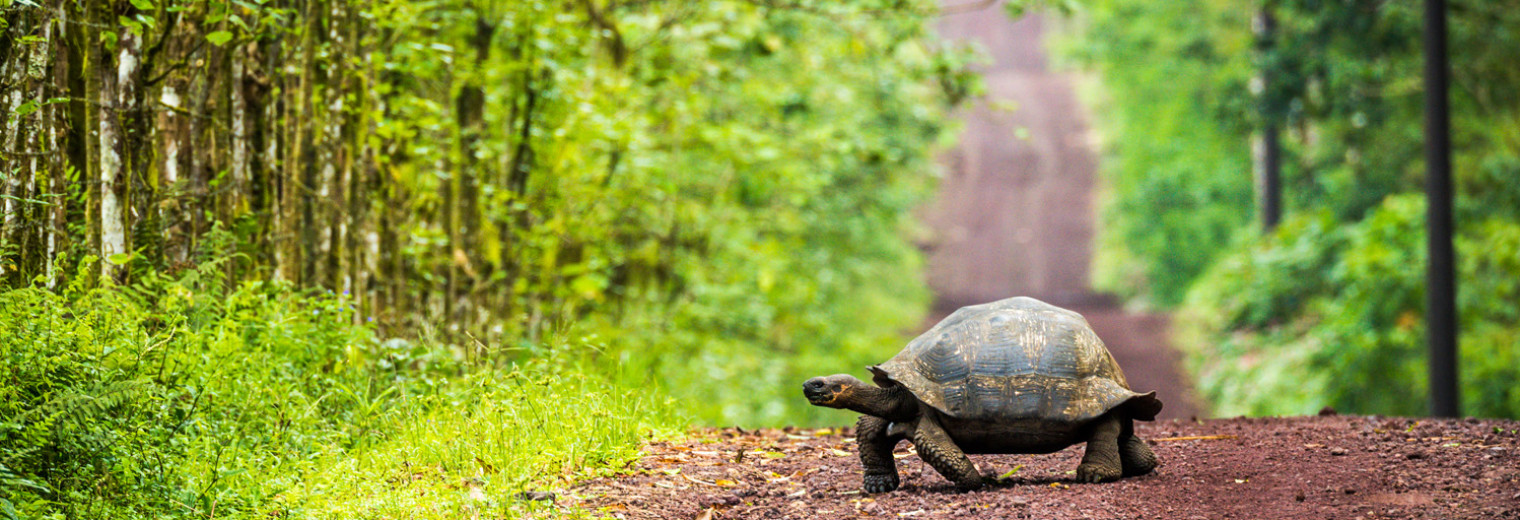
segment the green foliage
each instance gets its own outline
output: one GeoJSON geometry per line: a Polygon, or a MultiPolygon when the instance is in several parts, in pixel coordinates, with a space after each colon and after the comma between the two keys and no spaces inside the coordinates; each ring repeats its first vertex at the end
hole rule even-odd
{"type": "Polygon", "coordinates": [[[570,481],[613,474],[635,460],[644,441],[675,434],[680,410],[674,403],[643,390],[612,387],[598,378],[537,363],[502,371],[479,371],[405,403],[403,412],[390,414],[375,428],[385,433],[385,441],[366,449],[329,455],[316,462],[317,469],[276,501],[300,517],[341,519],[380,518],[459,518],[479,514],[505,513],[511,518],[539,508],[516,497],[523,491],[557,487],[570,481]]]}
{"type": "Polygon", "coordinates": [[[293,514],[332,518],[380,517],[379,510],[410,517],[445,506],[439,494],[472,508],[522,508],[510,497],[527,486],[626,462],[651,429],[675,424],[674,407],[652,394],[615,388],[550,360],[467,374],[460,354],[432,344],[376,340],[370,328],[355,325],[350,303],[331,295],[302,294],[280,284],[251,282],[224,288],[224,262],[208,262],[176,279],[153,277],[133,286],[67,290],[62,295],[30,288],[0,293],[0,473],[0,497],[10,517],[125,518],[258,517],[293,514]],[[466,480],[490,493],[488,502],[465,496],[466,480]]]}
{"type": "MultiPolygon", "coordinates": [[[[464,349],[514,347],[504,358],[532,357],[541,339],[571,330],[605,341],[595,364],[631,383],[693,396],[689,405],[703,421],[759,425],[824,420],[790,390],[820,362],[842,372],[889,355],[918,320],[928,297],[918,275],[920,256],[910,244],[911,214],[932,187],[931,152],[946,136],[945,111],[978,91],[969,52],[939,46],[927,29],[938,2],[863,0],[836,2],[675,1],[493,2],[353,0],[113,2],[101,11],[76,3],[34,13],[39,22],[98,11],[127,13],[97,25],[135,23],[145,55],[103,53],[78,82],[87,83],[117,60],[141,64],[137,83],[116,77],[151,101],[182,96],[182,106],[149,123],[138,110],[118,114],[129,138],[117,144],[133,175],[125,250],[105,258],[107,269],[132,280],[194,264],[184,253],[205,238],[210,220],[234,230],[236,257],[227,266],[233,280],[287,280],[296,287],[345,293],[358,316],[392,335],[433,327],[440,341],[464,349]]],[[[38,189],[69,190],[63,214],[34,214],[77,224],[61,229],[39,226],[0,250],[9,286],[27,285],[40,273],[75,271],[38,246],[49,242],[75,254],[99,246],[98,200],[86,189],[101,169],[73,155],[79,182],[39,183],[38,189]]]]}
{"type": "MultiPolygon", "coordinates": [[[[709,2],[618,11],[620,43],[636,49],[623,60],[596,51],[602,41],[578,19],[541,4],[510,4],[503,14],[522,57],[484,63],[474,70],[488,84],[526,82],[527,90],[486,98],[487,129],[521,126],[525,96],[535,90],[538,116],[531,123],[535,170],[523,194],[488,186],[483,246],[492,279],[510,289],[509,314],[478,335],[489,342],[569,325],[604,342],[595,362],[631,385],[665,387],[703,422],[748,425],[827,421],[795,394],[795,385],[823,365],[835,371],[856,370],[901,344],[900,331],[916,324],[927,298],[917,273],[919,256],[907,241],[910,213],[929,190],[930,148],[942,136],[943,95],[968,91],[965,64],[927,45],[923,14],[909,9],[879,11],[868,1],[808,9],[760,6],[749,2],[709,2]]],[[[396,178],[413,193],[433,193],[441,180],[430,167],[452,152],[431,146],[437,103],[423,85],[398,93],[396,131],[415,136],[411,163],[396,166],[396,178]]],[[[448,74],[431,53],[398,53],[396,66],[420,79],[448,74]]],[[[406,254],[422,274],[445,271],[453,258],[423,246],[406,254]]],[[[484,131],[482,159],[511,157],[516,136],[484,131]]],[[[407,225],[412,236],[441,238],[446,231],[423,220],[407,225]]],[[[413,202],[416,212],[430,212],[439,202],[423,196],[413,202]]]]}
{"type": "MultiPolygon", "coordinates": [[[[1190,368],[1199,377],[1199,388],[1221,414],[1307,414],[1325,406],[1362,413],[1421,415],[1426,411],[1423,201],[1418,195],[1392,196],[1356,225],[1339,228],[1329,214],[1294,217],[1261,242],[1225,256],[1200,279],[1178,313],[1177,326],[1190,368]]],[[[1520,417],[1520,400],[1512,382],[1519,374],[1513,340],[1520,335],[1513,279],[1520,270],[1520,224],[1493,217],[1463,230],[1457,241],[1461,285],[1459,307],[1463,328],[1460,343],[1464,411],[1479,416],[1520,417]]]]}
{"type": "Polygon", "coordinates": [[[220,266],[212,262],[175,280],[154,279],[133,287],[72,290],[60,295],[30,288],[0,294],[0,353],[5,360],[0,378],[0,417],[5,417],[0,459],[10,470],[39,484],[41,489],[13,489],[9,499],[23,511],[62,513],[70,517],[116,517],[120,515],[189,514],[215,506],[232,512],[260,501],[279,484],[264,482],[262,473],[330,447],[353,446],[365,421],[352,410],[348,396],[334,395],[331,384],[356,384],[366,362],[347,350],[369,340],[365,330],[343,325],[353,317],[338,300],[301,296],[274,285],[250,283],[229,291],[221,287],[220,266]]]}
{"type": "MultiPolygon", "coordinates": [[[[937,48],[926,29],[936,2],[863,0],[839,2],[416,2],[373,0],[247,2],[158,0],[113,3],[128,15],[96,23],[112,42],[129,31],[143,36],[144,99],[154,100],[171,85],[206,119],[181,130],[149,123],[120,147],[150,182],[132,187],[130,254],[77,263],[95,235],[88,184],[100,170],[83,162],[69,170],[65,229],[37,231],[69,254],[0,250],[0,261],[21,258],[10,285],[72,284],[60,293],[27,288],[1,295],[0,498],[23,514],[86,518],[303,516],[333,518],[502,516],[522,512],[516,491],[622,466],[641,440],[683,421],[752,425],[839,423],[846,416],[806,405],[796,386],[811,375],[859,370],[896,352],[927,304],[910,216],[931,187],[931,149],[947,138],[944,111],[979,88],[965,50],[937,48]],[[192,151],[204,171],[182,171],[173,186],[157,171],[171,143],[192,151]],[[115,286],[95,275],[101,264],[125,266],[126,284],[115,286]],[[248,152],[246,185],[238,186],[236,149],[248,152]],[[54,266],[69,276],[32,278],[54,266]],[[194,243],[215,253],[186,254],[194,243]]],[[[130,111],[120,116],[128,128],[143,121],[130,111]]],[[[64,2],[58,17],[83,8],[64,2]]]]}
{"type": "Polygon", "coordinates": [[[1250,72],[1249,41],[1218,34],[1219,27],[1248,26],[1244,8],[1200,0],[1149,2],[1122,0],[1095,0],[1090,3],[1081,36],[1064,42],[1067,55],[1099,72],[1105,86],[1094,100],[1100,134],[1105,136],[1102,172],[1109,191],[1103,204],[1094,279],[1096,287],[1127,296],[1147,296],[1166,306],[1179,301],[1193,279],[1229,244],[1232,236],[1251,216],[1250,160],[1240,124],[1229,124],[1231,112],[1238,112],[1250,72]]]}
{"type": "MultiPolygon", "coordinates": [[[[1066,45],[1070,54],[1102,74],[1099,125],[1109,142],[1105,172],[1110,188],[1095,275],[1103,288],[1179,307],[1178,334],[1202,389],[1221,414],[1307,413],[1327,404],[1348,412],[1421,414],[1425,406],[1423,256],[1422,162],[1420,11],[1417,1],[1284,2],[1096,0],[1088,3],[1088,25],[1066,45]],[[1263,237],[1251,220],[1250,139],[1267,122],[1282,128],[1286,222],[1263,237]],[[1269,8],[1278,27],[1269,42],[1252,33],[1251,14],[1269,8]]],[[[1512,95],[1520,86],[1513,62],[1520,57],[1520,3],[1460,1],[1451,3],[1454,131],[1463,381],[1466,411],[1478,415],[1520,416],[1511,387],[1516,321],[1510,292],[1520,273],[1512,230],[1520,224],[1520,199],[1513,180],[1520,174],[1520,100],[1512,95]]]]}

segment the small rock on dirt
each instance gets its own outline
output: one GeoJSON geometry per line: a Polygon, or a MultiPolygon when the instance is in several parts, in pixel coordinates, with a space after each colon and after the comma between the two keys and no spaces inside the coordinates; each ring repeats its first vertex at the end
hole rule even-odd
{"type": "Polygon", "coordinates": [[[523,491],[514,496],[518,499],[530,501],[548,501],[552,502],[557,498],[554,492],[535,491],[523,491]]]}
{"type": "Polygon", "coordinates": [[[1338,447],[1330,449],[1330,454],[1334,456],[1343,456],[1348,453],[1346,449],[1338,447]]]}

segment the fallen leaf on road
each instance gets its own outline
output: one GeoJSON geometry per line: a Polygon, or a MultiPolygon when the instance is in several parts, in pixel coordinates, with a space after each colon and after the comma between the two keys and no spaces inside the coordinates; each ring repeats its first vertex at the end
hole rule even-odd
{"type": "Polygon", "coordinates": [[[682,475],[682,477],[689,481],[700,484],[710,486],[720,486],[722,485],[714,482],[709,482],[697,479],[687,475],[682,475]]]}
{"type": "Polygon", "coordinates": [[[715,508],[709,508],[698,515],[695,520],[711,520],[714,518],[715,508]]]}
{"type": "Polygon", "coordinates": [[[1024,467],[1022,464],[1020,464],[1003,474],[997,477],[997,481],[1003,481],[1008,479],[1015,475],[1018,471],[1024,467]]]}
{"type": "Polygon", "coordinates": [[[831,453],[837,456],[846,457],[852,455],[848,452],[843,450],[837,449],[832,449],[831,453]]]}
{"type": "Polygon", "coordinates": [[[737,485],[736,481],[725,479],[718,479],[713,482],[718,486],[725,487],[732,487],[737,485]]]}

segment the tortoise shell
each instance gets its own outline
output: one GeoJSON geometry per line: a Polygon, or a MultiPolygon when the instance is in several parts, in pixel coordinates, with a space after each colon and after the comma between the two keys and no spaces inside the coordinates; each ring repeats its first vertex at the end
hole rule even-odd
{"type": "Polygon", "coordinates": [[[1150,421],[1162,407],[1154,392],[1141,394],[1131,391],[1120,367],[1081,314],[1026,297],[1019,297],[961,308],[908,344],[902,352],[872,370],[877,376],[905,385],[915,396],[942,413],[958,419],[997,422],[1033,419],[1047,422],[1073,424],[1092,420],[1121,406],[1130,418],[1150,421]]]}

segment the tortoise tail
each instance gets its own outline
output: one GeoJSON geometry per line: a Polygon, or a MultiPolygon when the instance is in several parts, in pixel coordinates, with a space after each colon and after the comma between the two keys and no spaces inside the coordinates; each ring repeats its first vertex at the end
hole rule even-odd
{"type": "Polygon", "coordinates": [[[1143,394],[1139,394],[1134,396],[1127,400],[1123,406],[1128,416],[1136,420],[1149,421],[1153,421],[1157,415],[1163,408],[1163,404],[1156,396],[1155,391],[1143,394]]]}

